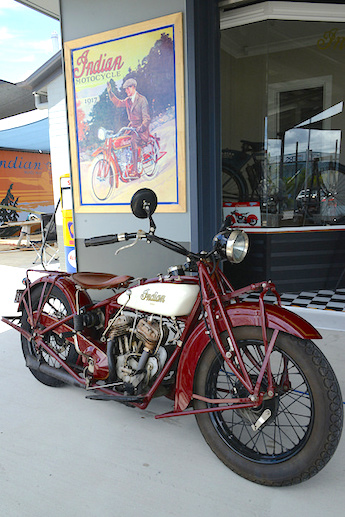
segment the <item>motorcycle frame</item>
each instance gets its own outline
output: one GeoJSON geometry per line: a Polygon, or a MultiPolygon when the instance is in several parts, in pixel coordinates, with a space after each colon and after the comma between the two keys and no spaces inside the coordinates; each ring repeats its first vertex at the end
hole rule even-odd
{"type": "MultiPolygon", "coordinates": [[[[103,153],[108,163],[111,163],[114,169],[115,173],[115,188],[118,188],[119,182],[119,176],[122,182],[128,182],[129,180],[124,177],[122,170],[117,160],[116,151],[121,149],[119,148],[114,148],[113,141],[117,137],[111,136],[106,138],[102,146],[98,147],[92,154],[94,158],[103,153]]],[[[150,138],[154,139],[159,149],[160,149],[159,139],[150,133],[150,138]]],[[[162,155],[157,158],[157,163],[166,153],[165,151],[162,155]]],[[[144,147],[138,145],[138,150],[140,149],[143,154],[144,147]]],[[[131,145],[127,145],[120,148],[127,147],[132,149],[131,145]]],[[[125,129],[132,129],[130,128],[122,128],[125,129]]]]}
{"type": "MultiPolygon", "coordinates": [[[[178,361],[174,391],[175,395],[174,411],[155,416],[160,418],[254,407],[260,406],[265,396],[270,398],[274,396],[274,385],[270,363],[270,358],[279,332],[284,331],[305,339],[317,339],[322,337],[308,322],[281,307],[280,298],[272,282],[262,282],[237,290],[233,288],[218,266],[202,260],[198,264],[198,277],[181,277],[181,281],[200,283],[200,292],[190,314],[186,317],[178,318],[186,324],[173,352],[147,393],[142,396],[129,396],[117,393],[105,386],[97,385],[97,380],[105,380],[109,372],[106,353],[89,337],[87,329],[82,332],[75,332],[70,324],[74,316],[80,313],[79,306],[84,312],[103,307],[107,324],[111,315],[124,308],[116,302],[121,293],[116,294],[102,301],[93,303],[85,290],[79,288],[73,280],[73,276],[67,273],[53,272],[31,284],[29,280],[30,269],[27,273],[27,286],[20,299],[19,306],[26,309],[30,325],[35,326],[39,320],[43,328],[36,331],[34,337],[14,322],[19,317],[3,317],[2,320],[17,330],[29,341],[33,340],[55,359],[71,377],[71,384],[78,385],[89,390],[97,390],[110,400],[128,403],[141,409],[146,409],[163,380],[171,370],[175,362],[178,361]],[[214,344],[229,368],[248,391],[248,398],[210,399],[193,392],[194,377],[200,358],[211,340],[214,344]],[[265,355],[257,380],[253,383],[243,362],[233,331],[234,327],[244,325],[261,326],[265,351],[265,355]],[[87,377],[81,377],[52,350],[43,338],[51,332],[56,332],[75,345],[76,338],[81,356],[88,357],[89,365],[97,368],[98,377],[94,383],[87,377]],[[62,319],[58,320],[42,312],[44,304],[55,285],[65,294],[73,313],[62,319]],[[239,298],[242,294],[261,289],[259,302],[240,302],[239,298]],[[45,287],[42,291],[36,312],[32,311],[32,293],[43,283],[45,287]],[[202,409],[188,409],[193,398],[213,405],[202,409]],[[264,304],[264,295],[270,290],[277,296],[277,305],[264,304]],[[225,330],[228,335],[229,351],[225,347],[220,336],[225,330]],[[260,390],[263,377],[268,382],[264,392],[260,390]],[[267,328],[274,330],[269,341],[267,328]],[[230,404],[224,407],[224,403],[230,404]]],[[[162,281],[158,278],[141,282],[149,283],[162,281]]]]}

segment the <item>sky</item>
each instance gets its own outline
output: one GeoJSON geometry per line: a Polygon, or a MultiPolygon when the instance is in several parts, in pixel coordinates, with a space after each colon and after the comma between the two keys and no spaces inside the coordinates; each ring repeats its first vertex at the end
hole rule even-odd
{"type": "Polygon", "coordinates": [[[60,27],[59,21],[39,13],[13,0],[0,0],[0,80],[16,83],[25,80],[51,57],[61,48],[60,27]],[[51,36],[54,31],[58,33],[58,48],[54,49],[51,36]]]}

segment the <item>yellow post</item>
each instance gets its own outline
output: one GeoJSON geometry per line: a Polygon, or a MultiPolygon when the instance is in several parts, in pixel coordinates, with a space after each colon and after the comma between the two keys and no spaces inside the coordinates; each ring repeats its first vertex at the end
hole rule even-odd
{"type": "Polygon", "coordinates": [[[60,176],[61,203],[62,207],[63,229],[63,235],[65,254],[66,270],[71,273],[76,271],[76,258],[75,245],[73,221],[72,203],[71,184],[71,180],[69,175],[60,176]]]}

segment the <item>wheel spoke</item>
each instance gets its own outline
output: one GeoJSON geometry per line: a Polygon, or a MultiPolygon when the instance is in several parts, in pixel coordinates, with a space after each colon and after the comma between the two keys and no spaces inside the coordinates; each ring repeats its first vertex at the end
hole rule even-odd
{"type": "MultiPolygon", "coordinates": [[[[39,314],[46,314],[57,319],[62,319],[72,313],[72,309],[65,295],[57,286],[53,286],[42,283],[40,288],[35,289],[31,296],[32,309],[34,312],[39,310],[39,314]]],[[[52,331],[45,334],[45,342],[62,360],[67,362],[71,365],[76,365],[78,359],[78,355],[73,345],[68,341],[52,331]]],[[[41,346],[36,344],[34,339],[28,340],[22,335],[22,347],[25,358],[30,356],[36,359],[41,363],[45,363],[51,367],[57,369],[61,368],[61,364],[41,346]]],[[[50,386],[62,386],[64,382],[48,374],[34,368],[29,367],[33,375],[41,382],[50,386]]],[[[28,315],[25,309],[22,315],[21,325],[23,329],[32,334],[35,329],[32,329],[28,321],[28,315]]],[[[38,325],[40,325],[40,319],[38,319],[38,325]]]]}
{"type": "Polygon", "coordinates": [[[93,192],[97,199],[103,201],[107,199],[110,195],[112,191],[114,184],[114,177],[113,168],[111,164],[106,159],[101,156],[97,157],[93,166],[92,173],[92,188],[93,192]]]}
{"type": "MultiPolygon", "coordinates": [[[[55,318],[60,319],[65,318],[68,314],[68,310],[64,303],[58,297],[50,295],[48,300],[45,303],[43,307],[43,312],[55,318]]],[[[71,345],[65,340],[59,337],[52,333],[49,339],[49,345],[52,349],[61,359],[66,360],[68,356],[71,345]]],[[[56,368],[60,368],[61,367],[60,363],[49,354],[49,353],[42,349],[41,352],[42,357],[47,363],[47,364],[56,368]]]]}
{"type": "MultiPolygon", "coordinates": [[[[274,391],[273,396],[269,396],[267,377],[263,376],[259,392],[263,395],[258,406],[229,409],[230,403],[223,402],[219,412],[198,413],[196,417],[202,433],[215,454],[230,468],[245,478],[265,485],[283,486],[297,483],[312,476],[322,469],[334,452],[341,436],[343,408],[339,385],[327,360],[313,342],[305,340],[280,332],[270,357],[270,364],[274,391]]],[[[224,362],[220,353],[210,345],[202,357],[195,381],[195,392],[211,399],[248,398],[248,390],[224,362]]],[[[260,327],[245,326],[233,329],[234,337],[252,384],[256,386],[265,357],[265,348],[260,327]]],[[[195,409],[205,409],[217,405],[198,400],[194,400],[195,409]]],[[[227,332],[222,332],[221,339],[226,349],[228,345],[227,332]]],[[[269,329],[268,336],[273,334],[269,329]]]]}
{"type": "MultiPolygon", "coordinates": [[[[239,450],[243,454],[253,459],[260,456],[266,457],[268,461],[278,461],[282,458],[294,454],[295,449],[301,447],[308,434],[312,417],[312,400],[310,399],[308,386],[302,373],[294,362],[280,351],[275,349],[271,356],[271,365],[273,378],[277,389],[275,398],[263,402],[262,408],[247,408],[214,413],[211,417],[218,431],[229,444],[239,450]],[[251,426],[258,420],[266,407],[271,410],[271,417],[255,432],[251,426]],[[286,386],[290,387],[286,392],[286,386]]],[[[248,393],[232,372],[227,371],[226,366],[214,361],[214,391],[208,395],[219,398],[246,397],[248,393]]],[[[263,342],[240,344],[240,350],[248,372],[254,384],[259,374],[265,355],[263,342]]],[[[263,389],[268,378],[264,374],[262,385],[263,389]]]]}

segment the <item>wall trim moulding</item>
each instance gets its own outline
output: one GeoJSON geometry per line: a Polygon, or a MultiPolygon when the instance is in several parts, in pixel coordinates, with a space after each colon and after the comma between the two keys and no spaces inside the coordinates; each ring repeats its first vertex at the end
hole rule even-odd
{"type": "Polygon", "coordinates": [[[234,27],[271,19],[278,20],[315,21],[345,22],[345,5],[325,3],[295,2],[266,1],[261,3],[229,10],[225,10],[224,4],[221,8],[220,17],[220,29],[222,30],[234,27]]]}

